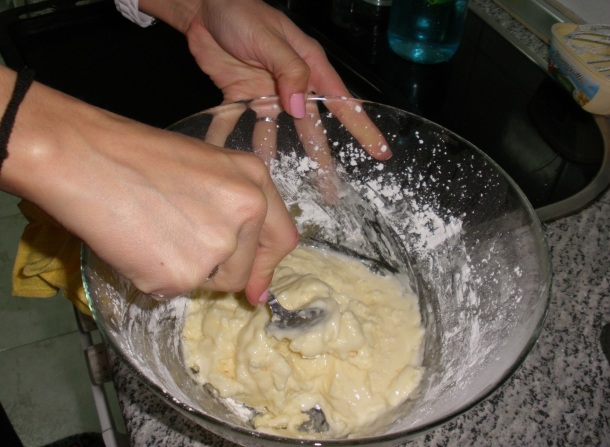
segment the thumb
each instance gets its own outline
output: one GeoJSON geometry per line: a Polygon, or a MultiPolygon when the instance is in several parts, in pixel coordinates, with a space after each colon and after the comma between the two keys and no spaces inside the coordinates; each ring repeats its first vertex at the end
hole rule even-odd
{"type": "MultiPolygon", "coordinates": [[[[273,254],[263,247],[260,247],[254,262],[252,269],[251,274],[245,289],[245,294],[247,299],[253,306],[257,306],[266,303],[271,282],[272,282],[274,270],[286,254],[273,254]]],[[[298,241],[298,234],[295,232],[294,244],[291,244],[290,252],[296,245],[298,241]]]]}
{"type": "Polygon", "coordinates": [[[254,261],[249,279],[245,289],[246,298],[251,304],[255,306],[263,304],[267,301],[268,290],[273,278],[274,271],[283,258],[297,246],[299,237],[296,227],[292,223],[292,227],[288,227],[282,234],[287,235],[283,240],[283,244],[278,245],[283,248],[276,250],[269,249],[275,245],[268,245],[260,244],[257,251],[254,261]]]}
{"type": "Polygon", "coordinates": [[[276,82],[280,101],[282,108],[295,118],[299,119],[305,117],[305,107],[306,93],[310,75],[310,70],[308,65],[293,49],[286,41],[278,38],[273,47],[275,56],[267,61],[267,68],[273,76],[276,82]]]}
{"type": "Polygon", "coordinates": [[[248,302],[254,306],[265,304],[267,300],[269,291],[269,286],[271,282],[272,274],[263,280],[259,278],[255,281],[250,281],[247,286],[245,290],[245,294],[248,302]]]}
{"type": "Polygon", "coordinates": [[[301,31],[298,27],[282,14],[277,14],[274,21],[262,32],[258,33],[256,52],[258,60],[269,72],[275,80],[280,101],[283,109],[296,118],[303,118],[305,114],[305,101],[310,81],[310,67],[306,59],[309,53],[318,49],[319,44],[301,31]]]}

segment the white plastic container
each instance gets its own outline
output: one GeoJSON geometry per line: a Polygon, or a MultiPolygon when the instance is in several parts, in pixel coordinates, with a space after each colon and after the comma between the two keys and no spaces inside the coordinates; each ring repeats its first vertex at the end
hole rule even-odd
{"type": "MultiPolygon", "coordinates": [[[[583,30],[583,26],[569,23],[558,23],[553,26],[548,68],[549,73],[572,94],[573,98],[585,110],[591,113],[601,115],[610,115],[610,44],[607,37],[593,37],[597,42],[586,40],[587,36],[575,34],[583,30]]],[[[592,25],[583,25],[587,28],[592,25]]]]}

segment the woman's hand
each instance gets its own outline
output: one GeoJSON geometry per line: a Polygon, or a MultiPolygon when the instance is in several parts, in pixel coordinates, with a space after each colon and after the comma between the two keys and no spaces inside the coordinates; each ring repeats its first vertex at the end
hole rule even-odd
{"type": "Polygon", "coordinates": [[[223,92],[225,102],[231,102],[263,96],[279,95],[283,109],[297,118],[303,117],[305,112],[305,95],[309,92],[335,96],[348,96],[348,90],[330,63],[318,42],[304,33],[280,11],[260,0],[140,0],[139,6],[141,10],[164,21],[185,34],[192,54],[200,67],[223,92]]]}
{"type": "Polygon", "coordinates": [[[223,92],[225,101],[229,102],[262,96],[278,95],[283,108],[297,118],[302,118],[305,113],[305,97],[308,92],[337,96],[348,96],[348,90],[330,63],[318,42],[305,34],[281,12],[260,0],[204,0],[198,14],[194,17],[185,33],[193,56],[201,68],[223,92]]]}
{"type": "MultiPolygon", "coordinates": [[[[221,149],[181,135],[143,125],[98,109],[35,83],[21,105],[9,144],[9,157],[5,160],[0,177],[0,187],[35,203],[90,246],[98,255],[131,281],[143,292],[169,298],[201,286],[215,290],[236,291],[245,289],[249,301],[255,304],[263,300],[274,270],[280,260],[296,246],[298,235],[292,220],[263,163],[254,155],[221,149]],[[218,268],[212,279],[206,279],[218,268]]],[[[5,69],[0,69],[0,92],[10,91],[15,75],[5,69]]]]}
{"type": "MultiPolygon", "coordinates": [[[[317,121],[317,111],[306,106],[307,92],[328,96],[349,96],[349,92],[339,76],[330,63],[319,43],[304,33],[280,11],[260,0],[140,0],[140,9],[168,23],[186,35],[190,50],[201,69],[208,74],[218,88],[222,90],[225,103],[265,96],[279,96],[282,108],[297,119],[295,124],[303,134],[303,140],[323,141],[323,130],[320,126],[310,130],[307,124],[298,122],[307,114],[317,121]]],[[[331,111],[342,117],[341,121],[371,155],[382,160],[390,158],[392,154],[386,141],[365,114],[337,105],[337,109],[331,111]]],[[[228,135],[236,123],[212,123],[217,135],[216,144],[221,145],[225,142],[219,127],[228,135]]],[[[260,126],[266,132],[269,126],[263,122],[260,126]]],[[[273,152],[275,148],[271,147],[266,150],[273,152]]]]}

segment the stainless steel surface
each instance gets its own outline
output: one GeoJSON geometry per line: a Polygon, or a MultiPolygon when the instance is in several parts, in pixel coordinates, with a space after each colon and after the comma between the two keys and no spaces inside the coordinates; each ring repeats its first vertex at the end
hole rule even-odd
{"type": "Polygon", "coordinates": [[[312,408],[306,412],[309,416],[309,420],[305,422],[301,425],[300,429],[305,432],[316,433],[322,433],[328,431],[329,427],[325,416],[323,412],[318,406],[312,408]]]}
{"type": "MultiPolygon", "coordinates": [[[[603,193],[610,185],[610,118],[602,116],[594,116],[595,123],[599,129],[603,139],[603,157],[597,175],[582,189],[576,193],[562,200],[537,208],[536,211],[541,221],[548,222],[572,214],[585,208],[603,193]]],[[[564,10],[560,10],[545,1],[531,0],[492,0],[499,6],[524,26],[547,44],[550,42],[552,24],[566,22],[579,23],[583,22],[579,18],[569,14],[564,10]]],[[[496,17],[492,17],[476,2],[470,2],[470,9],[520,51],[543,70],[546,71],[548,65],[546,48],[543,55],[539,51],[535,51],[524,41],[517,37],[517,33],[505,24],[498,21],[496,17]]]]}
{"type": "Polygon", "coordinates": [[[604,152],[602,164],[595,178],[583,189],[576,194],[558,202],[536,209],[536,211],[541,221],[545,222],[569,215],[575,212],[583,209],[590,204],[606,190],[610,184],[610,117],[596,115],[595,120],[601,131],[604,143],[604,152]]]}
{"type": "MultiPolygon", "coordinates": [[[[490,15],[482,5],[478,2],[470,2],[469,9],[473,12],[494,30],[515,47],[519,51],[539,67],[545,71],[547,65],[546,56],[546,45],[548,45],[548,40],[535,33],[536,37],[539,41],[538,48],[534,48],[515,34],[513,29],[500,21],[494,15],[490,15]],[[545,49],[541,50],[542,46],[545,49]]],[[[526,26],[522,18],[516,15],[516,13],[509,8],[505,7],[504,9],[508,15],[520,23],[521,25],[526,26]]],[[[556,23],[552,18],[545,27],[552,23],[556,23]]],[[[494,0],[495,3],[503,0],[494,0]]]]}
{"type": "Polygon", "coordinates": [[[272,313],[272,317],[267,327],[270,330],[277,330],[281,331],[286,330],[307,330],[311,328],[322,321],[324,317],[324,309],[315,307],[291,310],[287,309],[280,304],[274,293],[270,291],[268,297],[267,303],[272,313]]]}
{"type": "Polygon", "coordinates": [[[548,44],[551,38],[551,26],[556,23],[565,22],[570,22],[578,19],[574,17],[569,17],[551,5],[543,1],[531,0],[493,0],[494,2],[507,11],[525,25],[531,31],[541,38],[548,44]]]}
{"type": "Polygon", "coordinates": [[[102,436],[106,447],[127,447],[129,443],[122,418],[117,412],[112,412],[112,406],[109,399],[116,396],[112,383],[111,371],[108,363],[107,350],[104,344],[95,342],[92,335],[98,328],[92,316],[82,314],[75,306],[74,311],[78,328],[81,347],[84,355],[91,383],[91,388],[100,424],[102,436]]]}

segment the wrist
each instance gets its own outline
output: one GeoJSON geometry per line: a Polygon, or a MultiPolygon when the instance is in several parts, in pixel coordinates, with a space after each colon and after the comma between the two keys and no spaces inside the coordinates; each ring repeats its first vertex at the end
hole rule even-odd
{"type": "Polygon", "coordinates": [[[100,133],[97,129],[108,113],[37,83],[33,83],[22,103],[16,118],[8,147],[8,156],[5,160],[0,176],[0,188],[37,204],[44,209],[55,206],[65,206],[69,201],[70,193],[84,188],[80,179],[87,176],[83,173],[85,166],[91,165],[82,162],[91,158],[91,141],[100,141],[100,133]]]}
{"type": "MultiPolygon", "coordinates": [[[[2,169],[0,172],[0,189],[19,196],[24,197],[24,183],[31,178],[31,174],[26,165],[25,161],[28,157],[27,153],[22,152],[22,144],[21,137],[24,133],[24,127],[26,126],[28,110],[31,106],[31,97],[36,94],[31,91],[36,90],[35,84],[30,87],[30,92],[23,100],[15,117],[9,137],[6,142],[5,151],[2,162],[2,169]]],[[[16,85],[18,74],[3,67],[0,70],[0,109],[7,113],[13,90],[16,85]]]]}
{"type": "MultiPolygon", "coordinates": [[[[8,145],[19,108],[28,90],[33,82],[34,74],[32,70],[25,68],[20,71],[17,75],[13,89],[0,120],[0,171],[4,161],[8,156],[8,145]]],[[[8,91],[4,87],[3,92],[8,91]]]]}
{"type": "Polygon", "coordinates": [[[155,23],[156,19],[155,18],[144,13],[139,10],[139,4],[138,0],[114,0],[115,5],[117,9],[124,17],[142,27],[147,27],[155,23]]]}
{"type": "Polygon", "coordinates": [[[194,19],[200,11],[205,0],[175,0],[171,1],[165,0],[139,0],[139,7],[140,11],[155,17],[163,21],[184,34],[188,29],[194,19]]]}

